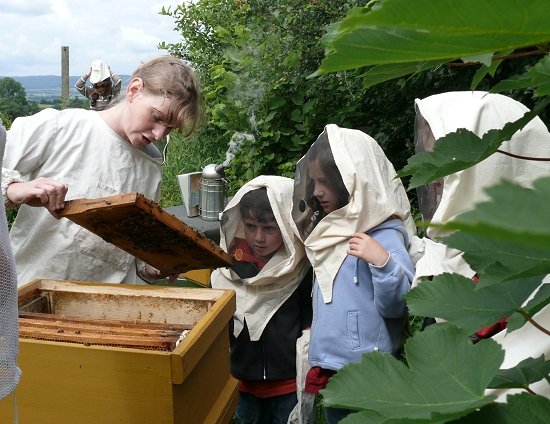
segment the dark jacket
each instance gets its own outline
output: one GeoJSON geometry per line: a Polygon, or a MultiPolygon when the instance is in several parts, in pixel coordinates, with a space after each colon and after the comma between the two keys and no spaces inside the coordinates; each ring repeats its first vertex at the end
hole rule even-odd
{"type": "MultiPolygon", "coordinates": [[[[230,324],[230,337],[231,351],[230,358],[232,375],[239,380],[253,381],[264,380],[269,381],[296,378],[296,340],[301,336],[302,330],[311,326],[312,312],[311,292],[312,286],[312,271],[311,268],[294,292],[283,304],[271,318],[258,341],[251,341],[246,323],[243,329],[236,339],[233,334],[233,320],[230,324]]],[[[250,278],[256,275],[259,271],[255,264],[239,262],[232,269],[242,278],[250,278]]]]}

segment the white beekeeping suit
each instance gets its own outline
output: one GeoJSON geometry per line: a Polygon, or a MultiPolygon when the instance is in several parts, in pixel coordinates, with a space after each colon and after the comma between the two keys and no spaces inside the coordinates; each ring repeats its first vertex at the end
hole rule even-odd
{"type": "MultiPolygon", "coordinates": [[[[20,373],[16,363],[18,351],[18,317],[17,294],[17,281],[14,261],[11,248],[4,205],[1,201],[0,212],[0,399],[2,399],[11,393],[19,381],[20,373]]],[[[0,122],[0,164],[2,160],[6,139],[6,131],[0,122]]]]}
{"type": "MultiPolygon", "coordinates": [[[[525,160],[500,153],[495,153],[483,161],[469,168],[447,176],[442,179],[423,188],[419,193],[420,208],[425,218],[436,224],[445,224],[464,212],[472,210],[477,204],[488,199],[487,188],[508,180],[525,187],[531,187],[536,179],[550,175],[550,162],[525,160]]],[[[490,130],[503,128],[506,123],[515,121],[529,111],[527,107],[507,96],[477,91],[443,93],[416,100],[417,126],[415,135],[417,151],[432,151],[437,140],[461,128],[466,128],[480,137],[490,130]]],[[[449,271],[472,279],[475,273],[463,258],[461,252],[433,239],[449,234],[437,226],[427,229],[428,238],[423,238],[425,254],[416,264],[415,284],[420,278],[439,275],[449,271]]],[[[550,338],[528,322],[523,327],[510,333],[502,331],[491,337],[505,349],[505,357],[500,369],[511,368],[528,357],[538,358],[543,354],[547,360],[550,356],[550,338]]],[[[536,117],[521,130],[514,134],[510,140],[502,143],[499,149],[521,157],[550,158],[550,133],[540,117],[536,117]]],[[[550,306],[546,305],[532,319],[544,328],[550,327],[550,306]]],[[[529,386],[536,394],[550,398],[550,383],[544,379],[529,386]]],[[[504,402],[507,395],[523,391],[518,389],[490,389],[486,393],[498,395],[497,401],[504,402]]],[[[542,284],[550,282],[550,276],[546,276],[542,284]]],[[[511,208],[516,205],[504,205],[511,208]]]]}

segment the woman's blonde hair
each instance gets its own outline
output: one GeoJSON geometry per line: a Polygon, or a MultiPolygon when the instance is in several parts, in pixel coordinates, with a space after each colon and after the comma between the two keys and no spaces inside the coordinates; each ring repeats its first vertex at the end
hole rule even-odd
{"type": "Polygon", "coordinates": [[[132,74],[132,78],[141,78],[143,82],[145,91],[153,95],[160,95],[170,100],[170,105],[166,119],[167,123],[181,130],[185,130],[189,136],[194,130],[200,117],[200,90],[197,76],[191,67],[187,65],[179,58],[168,55],[154,58],[140,65],[132,74]]]}

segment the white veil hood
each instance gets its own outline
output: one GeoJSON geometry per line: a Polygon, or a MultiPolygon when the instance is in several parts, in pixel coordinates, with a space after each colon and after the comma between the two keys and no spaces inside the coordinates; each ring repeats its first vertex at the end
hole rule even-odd
{"type": "MultiPolygon", "coordinates": [[[[427,122],[436,140],[460,128],[468,129],[480,137],[491,129],[501,129],[506,123],[516,121],[530,110],[522,104],[507,96],[477,91],[443,93],[416,100],[416,110],[427,122]]],[[[500,153],[496,153],[472,167],[443,178],[443,189],[439,203],[430,222],[440,224],[448,222],[460,214],[473,209],[476,204],[487,199],[485,189],[506,179],[521,185],[529,187],[536,178],[550,175],[550,162],[529,161],[511,157],[500,153]]],[[[454,272],[471,279],[475,273],[464,260],[461,252],[430,239],[448,234],[439,228],[428,228],[427,233],[429,239],[425,239],[424,254],[416,265],[415,285],[421,277],[437,275],[446,272],[454,272]]],[[[550,157],[550,133],[540,118],[536,117],[501,146],[500,149],[517,155],[537,158],[550,157]]]]}
{"type": "Polygon", "coordinates": [[[283,303],[291,296],[303,279],[309,268],[303,245],[298,236],[290,216],[290,207],[292,196],[293,182],[290,178],[275,176],[258,176],[241,187],[225,208],[222,216],[220,245],[227,252],[235,237],[244,238],[244,231],[239,206],[242,197],[249,191],[265,187],[277,223],[283,239],[284,249],[280,249],[254,278],[240,279],[230,268],[219,268],[213,271],[211,279],[212,287],[235,290],[237,303],[236,311],[234,315],[234,336],[238,336],[244,327],[245,319],[248,328],[251,341],[258,341],[264,329],[271,318],[283,303]]]}
{"type": "Polygon", "coordinates": [[[304,229],[308,224],[312,213],[310,181],[308,167],[310,160],[308,153],[301,158],[297,165],[295,180],[292,210],[292,215],[305,246],[308,257],[313,266],[325,303],[331,302],[333,281],[345,257],[350,237],[357,232],[366,232],[393,216],[401,219],[404,223],[410,239],[417,233],[411,215],[409,201],[401,181],[396,176],[396,171],[377,142],[370,136],[358,130],[343,128],[329,123],[317,140],[323,135],[327,136],[334,159],[349,195],[348,202],[345,206],[323,217],[311,232],[307,233],[304,229]]]}

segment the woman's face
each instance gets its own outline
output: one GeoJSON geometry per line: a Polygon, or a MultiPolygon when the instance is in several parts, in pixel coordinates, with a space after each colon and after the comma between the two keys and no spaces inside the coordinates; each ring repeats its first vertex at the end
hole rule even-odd
{"type": "Polygon", "coordinates": [[[124,134],[122,136],[132,144],[135,148],[141,148],[153,142],[158,141],[167,136],[174,127],[167,123],[167,116],[170,104],[170,99],[160,95],[153,95],[143,91],[143,86],[140,79],[136,79],[131,83],[137,82],[136,86],[131,87],[127,96],[128,106],[124,118],[124,122],[122,129],[124,134]]]}
{"type": "Polygon", "coordinates": [[[309,176],[313,182],[314,186],[313,196],[317,198],[324,212],[327,214],[339,208],[339,200],[337,194],[333,188],[332,184],[326,176],[317,160],[314,160],[309,163],[308,168],[309,176]]]}

